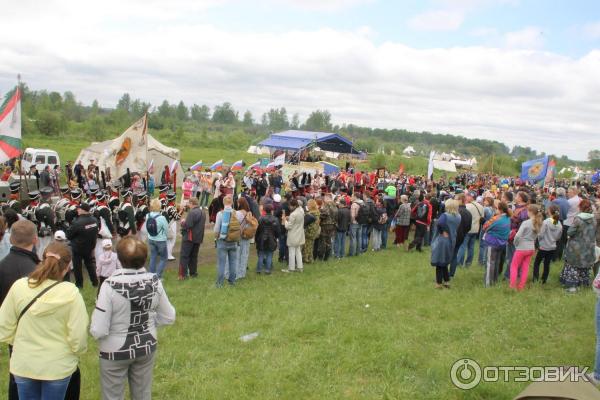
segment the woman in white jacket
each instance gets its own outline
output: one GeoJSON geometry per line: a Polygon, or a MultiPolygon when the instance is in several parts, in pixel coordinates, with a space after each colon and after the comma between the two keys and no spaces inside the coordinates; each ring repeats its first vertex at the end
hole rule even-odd
{"type": "Polygon", "coordinates": [[[147,256],[147,245],[133,237],[125,237],[117,244],[117,255],[122,267],[106,280],[102,285],[92,317],[90,332],[93,337],[98,340],[100,363],[102,399],[124,399],[125,382],[129,380],[131,400],[151,399],[152,376],[157,344],[157,326],[174,324],[175,310],[169,301],[160,280],[155,274],[147,272],[144,267],[147,256]]]}
{"type": "Polygon", "coordinates": [[[284,213],[282,217],[284,225],[287,230],[287,244],[289,252],[289,268],[281,271],[286,272],[303,271],[302,254],[302,247],[305,243],[304,222],[304,212],[297,199],[292,199],[289,203],[291,213],[288,219],[284,213]]]}

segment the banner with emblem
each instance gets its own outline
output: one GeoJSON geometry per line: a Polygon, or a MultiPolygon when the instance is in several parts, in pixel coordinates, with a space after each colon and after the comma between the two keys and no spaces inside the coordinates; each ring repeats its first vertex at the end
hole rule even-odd
{"type": "Polygon", "coordinates": [[[539,159],[531,160],[522,163],[522,169],[520,178],[525,181],[532,182],[537,182],[545,179],[547,173],[549,160],[548,155],[544,157],[539,159]]]}
{"type": "Polygon", "coordinates": [[[128,168],[131,173],[136,172],[146,172],[148,166],[147,161],[148,138],[147,133],[147,115],[145,115],[132,125],[119,137],[112,142],[110,152],[110,156],[107,160],[113,160],[113,165],[106,165],[112,169],[114,168],[114,176],[118,178],[124,175],[128,168]]]}

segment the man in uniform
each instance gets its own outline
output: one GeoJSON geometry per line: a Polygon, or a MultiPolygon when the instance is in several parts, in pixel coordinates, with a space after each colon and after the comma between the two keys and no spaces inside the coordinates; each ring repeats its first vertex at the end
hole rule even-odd
{"type": "Polygon", "coordinates": [[[114,237],[115,233],[112,217],[112,213],[106,201],[107,197],[107,193],[101,190],[96,194],[97,203],[93,214],[99,223],[99,231],[98,238],[95,250],[96,260],[98,260],[100,255],[103,250],[102,245],[102,239],[111,239],[114,237]]]}
{"type": "Polygon", "coordinates": [[[147,192],[143,191],[135,195],[136,200],[135,213],[136,231],[137,230],[139,239],[145,242],[147,238],[142,236],[142,228],[145,222],[146,216],[149,212],[147,201],[147,192]]]}
{"type": "Polygon", "coordinates": [[[88,190],[89,191],[89,195],[87,197],[87,203],[89,204],[91,213],[94,214],[97,201],[97,194],[99,190],[99,186],[96,184],[91,184],[88,190]]]}
{"type": "Polygon", "coordinates": [[[176,204],[176,192],[169,192],[167,195],[167,205],[164,210],[163,213],[169,224],[167,239],[168,260],[175,260],[175,257],[173,255],[173,249],[176,241],[177,233],[177,226],[179,219],[180,221],[181,216],[177,209],[176,204]]]}
{"type": "Polygon", "coordinates": [[[12,208],[17,214],[21,214],[22,210],[22,206],[20,200],[20,193],[19,195],[21,185],[19,181],[15,181],[9,184],[10,195],[7,205],[8,208],[12,208]]]}
{"type": "Polygon", "coordinates": [[[161,203],[161,206],[164,210],[166,207],[168,202],[167,199],[167,193],[171,185],[167,184],[162,184],[160,185],[159,186],[159,197],[158,197],[161,203]]]}
{"type": "Polygon", "coordinates": [[[70,190],[70,201],[65,213],[64,227],[68,229],[68,228],[73,222],[78,215],[77,210],[81,202],[82,191],[78,188],[73,188],[75,189],[70,190]]]}
{"type": "Polygon", "coordinates": [[[35,217],[38,227],[38,255],[41,260],[43,252],[48,244],[53,240],[53,233],[55,230],[55,215],[51,205],[51,197],[54,192],[52,187],[47,186],[40,189],[41,199],[35,211],[35,217]]]}
{"type": "Polygon", "coordinates": [[[332,243],[336,232],[337,208],[334,202],[331,194],[327,193],[324,197],[324,203],[321,209],[320,215],[321,233],[318,243],[317,256],[320,259],[327,261],[332,252],[332,243]]]}
{"type": "Polygon", "coordinates": [[[126,188],[121,190],[121,195],[123,200],[121,204],[118,209],[117,215],[118,219],[118,223],[117,232],[121,238],[131,234],[135,235],[137,232],[135,220],[135,212],[134,208],[132,204],[132,192],[130,188],[126,188]]]}
{"type": "Polygon", "coordinates": [[[108,197],[108,202],[107,204],[111,212],[112,223],[114,227],[118,226],[118,220],[117,216],[120,203],[119,193],[120,183],[119,181],[114,181],[109,187],[110,193],[108,197]]]}
{"type": "Polygon", "coordinates": [[[77,216],[66,233],[67,237],[70,241],[72,254],[73,270],[75,277],[75,283],[78,288],[83,288],[83,280],[82,265],[84,262],[91,282],[94,287],[98,286],[98,280],[96,274],[96,264],[94,254],[99,227],[98,222],[89,212],[90,208],[88,204],[84,202],[79,205],[77,209],[77,216]]]}
{"type": "Polygon", "coordinates": [[[39,202],[41,195],[39,190],[35,190],[28,193],[29,200],[29,204],[25,208],[23,211],[23,216],[27,219],[32,222],[36,225],[36,230],[38,234],[38,241],[34,247],[34,251],[40,260],[39,254],[41,254],[40,249],[41,245],[39,242],[39,225],[36,218],[36,212],[39,202]]]}
{"type": "Polygon", "coordinates": [[[67,228],[66,223],[66,212],[71,200],[70,195],[70,188],[66,185],[60,187],[61,197],[53,207],[53,209],[56,219],[56,226],[57,230],[61,230],[66,231],[67,228]]]}

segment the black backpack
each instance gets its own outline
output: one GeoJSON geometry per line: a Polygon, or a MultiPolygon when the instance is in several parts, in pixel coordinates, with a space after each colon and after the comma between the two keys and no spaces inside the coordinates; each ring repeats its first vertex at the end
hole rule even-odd
{"type": "Polygon", "coordinates": [[[157,217],[156,216],[150,217],[152,216],[148,216],[148,218],[146,222],[146,229],[149,235],[154,236],[158,235],[158,231],[157,220],[156,222],[157,217]]]}
{"type": "Polygon", "coordinates": [[[364,203],[360,205],[356,219],[359,224],[364,225],[368,224],[369,222],[369,211],[368,206],[364,203]]]}
{"type": "Polygon", "coordinates": [[[426,218],[428,212],[428,208],[426,203],[425,205],[424,201],[417,206],[417,212],[416,210],[417,218],[421,220],[426,218]]]}

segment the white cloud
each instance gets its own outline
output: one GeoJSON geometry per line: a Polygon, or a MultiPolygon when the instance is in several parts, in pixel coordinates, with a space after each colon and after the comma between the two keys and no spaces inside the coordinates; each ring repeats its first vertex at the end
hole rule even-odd
{"type": "Polygon", "coordinates": [[[539,49],[543,47],[545,42],[543,29],[537,27],[527,27],[517,31],[509,32],[504,35],[504,41],[506,46],[510,48],[521,49],[539,49]]]}
{"type": "Polygon", "coordinates": [[[597,22],[589,23],[583,26],[582,30],[584,35],[585,36],[590,39],[594,40],[595,39],[600,39],[600,21],[597,22]]]}
{"type": "Polygon", "coordinates": [[[272,3],[285,3],[301,9],[312,11],[336,11],[354,7],[372,2],[375,0],[267,0],[272,3]]]}
{"type": "Polygon", "coordinates": [[[412,29],[426,31],[451,31],[460,28],[464,20],[464,13],[453,10],[431,10],[413,17],[409,20],[408,24],[412,29]]]}
{"type": "Polygon", "coordinates": [[[353,123],[367,126],[423,130],[499,140],[509,145],[522,144],[547,152],[583,158],[597,140],[600,110],[600,51],[593,51],[581,58],[573,59],[542,51],[480,47],[419,50],[397,42],[374,43],[367,28],[351,32],[328,29],[274,33],[239,33],[191,22],[185,16],[203,10],[187,8],[183,0],[179,9],[167,18],[155,10],[140,14],[115,0],[105,0],[115,7],[111,13],[94,3],[55,1],[42,3],[25,14],[0,15],[0,91],[4,92],[14,85],[17,72],[34,89],[71,90],[86,104],[97,98],[102,106],[114,106],[123,92],[157,105],[165,98],[170,101],[214,105],[230,100],[238,110],[251,110],[257,117],[269,108],[285,106],[290,114],[298,112],[303,119],[314,109],[330,109],[336,123],[353,123]]]}

